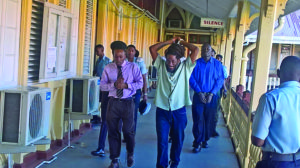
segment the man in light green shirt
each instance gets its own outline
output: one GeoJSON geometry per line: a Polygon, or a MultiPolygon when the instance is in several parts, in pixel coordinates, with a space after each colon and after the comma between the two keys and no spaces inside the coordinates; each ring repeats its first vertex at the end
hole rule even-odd
{"type": "Polygon", "coordinates": [[[158,151],[156,168],[168,168],[168,140],[169,130],[172,130],[170,134],[172,142],[170,157],[170,168],[177,168],[180,161],[180,155],[182,148],[184,137],[184,129],[186,128],[187,120],[185,106],[192,104],[189,94],[189,79],[195,65],[195,61],[199,50],[197,47],[184,41],[180,38],[174,38],[174,39],[156,44],[150,47],[150,52],[154,62],[154,66],[157,68],[158,80],[157,88],[154,102],[157,107],[156,116],[156,129],[158,140],[158,151]],[[166,57],[162,57],[156,52],[166,45],[171,45],[165,52],[166,57]],[[186,58],[184,56],[186,46],[192,54],[186,58]]]}

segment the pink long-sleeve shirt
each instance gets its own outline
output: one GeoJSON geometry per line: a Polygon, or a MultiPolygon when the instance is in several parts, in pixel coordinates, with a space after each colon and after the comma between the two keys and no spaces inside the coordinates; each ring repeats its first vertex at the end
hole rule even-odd
{"type": "MultiPolygon", "coordinates": [[[[141,89],[143,86],[143,80],[141,72],[139,68],[136,64],[126,61],[122,64],[122,73],[124,80],[124,82],[128,84],[128,89],[123,89],[123,95],[122,99],[128,98],[133,96],[136,92],[136,90],[141,89]]],[[[118,71],[117,65],[114,63],[112,63],[105,66],[101,79],[100,86],[101,91],[109,91],[109,97],[112,97],[117,98],[117,88],[113,85],[117,81],[118,71]]]]}

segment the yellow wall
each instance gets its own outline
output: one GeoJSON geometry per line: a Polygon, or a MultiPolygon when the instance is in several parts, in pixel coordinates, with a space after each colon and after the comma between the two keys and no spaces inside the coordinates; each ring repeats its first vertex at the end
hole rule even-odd
{"type": "Polygon", "coordinates": [[[123,1],[118,0],[114,0],[118,8],[123,10],[123,15],[121,23],[120,21],[119,12],[110,0],[99,0],[98,3],[98,24],[97,29],[96,44],[103,44],[105,48],[105,55],[112,59],[112,53],[110,48],[110,44],[114,41],[119,40],[124,41],[127,45],[131,44],[136,45],[136,48],[140,51],[140,55],[144,60],[147,66],[151,64],[151,57],[148,49],[150,45],[156,43],[158,34],[157,23],[153,21],[149,18],[144,15],[142,15],[143,13],[127,3],[123,1]],[[134,20],[136,16],[142,16],[137,19],[137,27],[134,20]],[[132,18],[125,17],[124,15],[131,16],[132,18]],[[122,25],[120,28],[120,23],[122,25]]]}
{"type": "MultiPolygon", "coordinates": [[[[64,109],[65,95],[66,79],[62,80],[48,82],[40,84],[33,84],[33,86],[46,87],[50,88],[52,93],[50,112],[50,121],[48,137],[52,140],[62,140],[65,132],[64,127],[64,109]]],[[[21,21],[20,44],[19,70],[18,85],[27,85],[28,68],[29,50],[30,30],[31,24],[31,12],[32,0],[22,0],[22,12],[21,21]]],[[[80,67],[83,63],[84,36],[85,25],[79,28],[79,32],[78,37],[80,37],[78,43],[77,68],[77,74],[81,74],[78,70],[83,68],[80,67]]],[[[15,154],[13,157],[15,163],[19,164],[23,163],[23,159],[26,154],[15,154]]],[[[4,167],[7,163],[6,159],[6,155],[0,153],[0,168],[4,167]]],[[[45,151],[49,149],[51,145],[38,145],[37,150],[41,151],[45,151]]],[[[93,19],[92,41],[95,41],[95,35],[96,19],[93,19]]],[[[85,12],[83,9],[86,4],[81,2],[84,2],[80,0],[81,4],[80,9],[80,16],[85,12]]],[[[79,120],[76,124],[74,121],[74,128],[79,130],[79,125],[84,122],[79,120]]],[[[96,10],[97,0],[92,0],[95,6],[94,9],[94,16],[96,16],[96,10]]],[[[73,0],[67,0],[67,8],[71,9],[71,4],[73,0]]],[[[53,0],[48,2],[58,5],[59,0],[53,0]]],[[[81,17],[79,25],[81,23],[85,23],[85,17],[81,17]]],[[[93,50],[92,48],[91,57],[91,62],[93,62],[93,50]]],[[[93,67],[93,65],[90,66],[93,67]]]]}
{"type": "MultiPolygon", "coordinates": [[[[120,19],[119,14],[115,7],[110,0],[92,0],[95,6],[94,9],[94,18],[96,18],[96,5],[98,8],[98,20],[93,19],[92,41],[96,41],[97,44],[104,44],[106,54],[109,58],[113,58],[110,48],[110,43],[116,40],[121,40],[128,44],[134,44],[140,52],[140,56],[144,58],[146,65],[150,65],[151,59],[148,47],[153,44],[156,43],[158,34],[157,23],[145,16],[142,12],[125,2],[120,0],[115,0],[115,2],[118,7],[123,9],[123,14],[125,15],[134,17],[139,16],[141,17],[135,18],[122,17],[121,22],[120,19]],[[120,28],[120,22],[122,25],[120,28]]],[[[36,83],[32,85],[51,88],[52,95],[50,111],[50,121],[48,137],[52,140],[62,140],[65,132],[66,134],[65,128],[67,124],[64,120],[64,108],[66,79],[62,80],[54,81],[40,84],[36,83]]],[[[29,46],[31,21],[31,12],[32,0],[23,0],[22,3],[21,31],[20,39],[19,76],[18,83],[21,85],[27,85],[29,50],[29,46]]],[[[77,68],[77,75],[82,74],[83,64],[84,36],[85,28],[84,24],[86,19],[85,17],[86,1],[80,1],[80,11],[79,26],[78,43],[77,68]]],[[[16,154],[14,157],[14,162],[18,164],[22,164],[25,154],[16,154]]],[[[0,155],[0,168],[4,167],[6,164],[6,155],[0,155]]],[[[41,151],[45,151],[49,149],[51,145],[40,145],[36,148],[41,151]]],[[[75,129],[79,129],[80,124],[85,121],[77,121],[73,123],[75,129]]],[[[94,62],[93,57],[94,57],[93,52],[94,45],[92,42],[91,51],[91,62],[94,62]]],[[[72,0],[67,0],[67,8],[71,8],[72,0]]],[[[59,0],[49,0],[49,2],[58,5],[59,0]]],[[[91,72],[93,66],[91,64],[91,72]]]]}

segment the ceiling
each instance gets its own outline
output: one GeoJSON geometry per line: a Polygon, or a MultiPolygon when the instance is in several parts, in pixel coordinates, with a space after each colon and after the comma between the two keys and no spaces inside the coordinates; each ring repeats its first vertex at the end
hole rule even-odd
{"type": "MultiPolygon", "coordinates": [[[[168,0],[168,2],[173,3],[181,8],[190,12],[199,17],[205,17],[222,19],[227,22],[227,18],[232,17],[236,17],[237,13],[237,4],[239,0],[168,0]]],[[[285,15],[293,12],[299,9],[300,9],[300,0],[288,0],[285,11],[285,15]]],[[[261,1],[259,0],[250,0],[248,1],[252,4],[251,7],[251,11],[250,15],[259,12],[259,9],[261,1]]],[[[250,30],[246,33],[248,34],[256,30],[258,26],[258,18],[256,18],[252,23],[250,27],[250,30]]]]}

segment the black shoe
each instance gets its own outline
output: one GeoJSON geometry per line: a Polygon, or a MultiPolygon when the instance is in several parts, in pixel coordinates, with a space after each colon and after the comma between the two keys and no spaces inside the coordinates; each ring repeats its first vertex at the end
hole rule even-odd
{"type": "Polygon", "coordinates": [[[219,134],[216,130],[214,133],[213,131],[212,137],[218,137],[219,135],[219,134]]]}
{"type": "Polygon", "coordinates": [[[119,168],[119,162],[113,162],[113,160],[108,168],[119,168]]]}
{"type": "Polygon", "coordinates": [[[203,143],[202,141],[201,147],[204,148],[208,148],[208,145],[206,141],[204,141],[203,143]]]}
{"type": "Polygon", "coordinates": [[[105,154],[104,150],[100,149],[100,150],[93,151],[90,153],[94,156],[98,156],[103,157],[105,156],[105,154]]]}
{"type": "Polygon", "coordinates": [[[201,146],[197,147],[194,147],[192,151],[194,152],[192,153],[199,153],[201,150],[201,146]]]}
{"type": "Polygon", "coordinates": [[[176,168],[178,167],[174,165],[174,161],[170,160],[169,162],[170,168],[176,168]]]}
{"type": "Polygon", "coordinates": [[[134,161],[134,156],[132,155],[127,155],[127,165],[128,167],[132,167],[133,166],[135,162],[134,161]]]}

